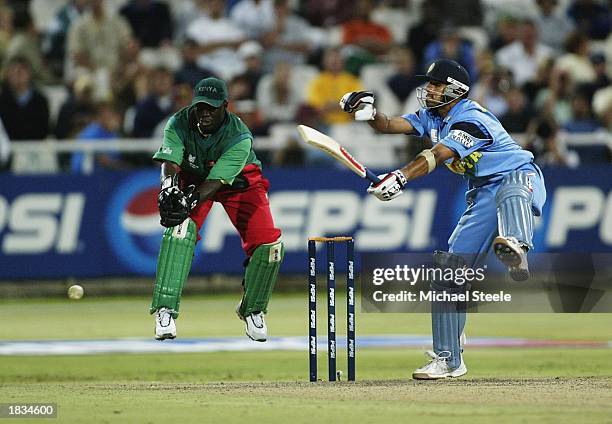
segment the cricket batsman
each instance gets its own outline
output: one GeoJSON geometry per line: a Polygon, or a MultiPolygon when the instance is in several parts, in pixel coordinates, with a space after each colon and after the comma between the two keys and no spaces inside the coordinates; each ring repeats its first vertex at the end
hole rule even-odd
{"type": "Polygon", "coordinates": [[[246,255],[242,298],[236,311],[240,319],[245,322],[247,336],[256,341],[267,341],[267,329],[264,318],[284,254],[281,231],[274,226],[267,194],[270,182],[262,176],[262,167],[252,148],[253,135],[240,118],[227,110],[228,94],[225,82],[216,78],[205,78],[195,86],[192,104],[174,114],[166,124],[162,145],[153,158],[161,163],[161,188],[158,198],[161,225],[165,227],[158,259],[156,277],[150,313],[155,315],[155,336],[157,340],[176,338],[176,325],[183,286],[190,270],[199,231],[214,202],[220,202],[241,237],[242,247],[246,255]]]}
{"type": "MultiPolygon", "coordinates": [[[[474,266],[474,263],[466,263],[465,254],[475,258],[492,250],[507,267],[512,278],[518,282],[529,278],[527,253],[532,247],[534,216],[540,216],[546,197],[543,175],[534,162],[532,153],[522,149],[508,134],[494,115],[476,102],[467,98],[470,87],[470,77],[466,70],[454,60],[439,59],[431,64],[423,78],[426,84],[416,90],[421,108],[417,112],[396,117],[390,117],[376,110],[372,92],[353,92],[345,94],[339,103],[343,110],[354,114],[355,120],[366,121],[376,130],[388,134],[411,134],[430,137],[433,147],[420,152],[414,160],[402,168],[380,176],[381,182],[370,185],[367,191],[382,201],[389,201],[397,197],[411,180],[427,175],[443,164],[451,171],[467,179],[466,208],[448,241],[448,252],[434,251],[434,263],[440,267],[453,267],[474,266]]],[[[414,379],[438,379],[463,376],[468,371],[462,357],[463,332],[466,320],[465,308],[457,302],[431,302],[432,320],[433,352],[428,352],[431,362],[413,372],[414,379]]],[[[464,293],[467,287],[444,281],[432,281],[431,288],[437,292],[464,293]]]]}

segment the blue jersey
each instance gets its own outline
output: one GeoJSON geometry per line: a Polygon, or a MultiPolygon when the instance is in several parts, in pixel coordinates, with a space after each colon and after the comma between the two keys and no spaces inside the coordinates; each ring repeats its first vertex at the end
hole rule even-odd
{"type": "Polygon", "coordinates": [[[533,161],[533,156],[531,152],[524,150],[513,140],[494,115],[476,102],[468,99],[463,99],[456,104],[444,119],[436,113],[423,108],[415,113],[401,116],[413,125],[417,136],[429,136],[434,144],[439,142],[456,152],[459,157],[448,160],[446,164],[450,170],[469,179],[503,175],[533,161]]]}

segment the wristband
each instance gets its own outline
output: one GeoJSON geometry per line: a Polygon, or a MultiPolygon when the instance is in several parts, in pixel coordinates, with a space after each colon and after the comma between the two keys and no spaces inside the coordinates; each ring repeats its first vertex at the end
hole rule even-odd
{"type": "Polygon", "coordinates": [[[428,168],[428,174],[432,172],[436,167],[437,163],[435,157],[433,153],[430,149],[425,149],[418,154],[417,157],[422,157],[426,160],[428,168]]]}

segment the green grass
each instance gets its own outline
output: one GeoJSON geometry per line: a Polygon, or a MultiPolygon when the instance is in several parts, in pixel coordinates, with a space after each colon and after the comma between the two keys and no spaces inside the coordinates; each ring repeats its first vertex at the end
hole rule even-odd
{"type": "MultiPolygon", "coordinates": [[[[96,298],[86,297],[79,301],[71,301],[67,299],[0,300],[2,312],[20,325],[4,326],[0,338],[7,340],[54,339],[90,339],[128,337],[149,337],[153,330],[153,319],[148,313],[150,299],[143,297],[117,298],[96,298]]],[[[612,314],[481,314],[469,314],[466,332],[470,336],[520,337],[548,339],[612,340],[612,314]]],[[[177,324],[180,337],[190,337],[243,336],[243,325],[236,317],[234,312],[238,297],[226,295],[212,295],[205,297],[185,297],[181,304],[181,314],[177,324]]],[[[274,296],[267,319],[271,336],[305,335],[307,330],[307,298],[298,294],[274,296]]],[[[431,327],[429,314],[402,314],[358,313],[357,318],[357,334],[430,334],[431,327]]],[[[340,294],[337,298],[338,333],[342,334],[345,330],[344,313],[344,299],[340,294]]],[[[325,332],[325,298],[319,298],[319,327],[321,332],[325,332]]]]}
{"type": "MultiPolygon", "coordinates": [[[[612,349],[468,349],[464,355],[470,372],[465,379],[439,382],[415,382],[409,379],[412,369],[425,363],[422,351],[415,349],[362,349],[357,354],[358,383],[307,383],[307,351],[222,352],[183,354],[126,354],[79,356],[0,356],[0,402],[57,402],[59,412],[57,422],[86,423],[156,423],[166,421],[185,423],[230,422],[300,423],[339,422],[420,422],[447,423],[534,422],[541,423],[612,422],[612,349]]],[[[3,325],[0,340],[37,339],[89,339],[152,336],[152,318],[147,314],[148,298],[138,297],[124,299],[87,297],[77,302],[59,299],[1,300],[0,306],[10,325],[3,325]]],[[[497,336],[579,340],[612,340],[612,314],[472,314],[468,320],[467,336],[497,336]]],[[[236,296],[216,295],[205,297],[186,297],[182,303],[178,337],[244,336],[242,324],[234,315],[236,296]]],[[[430,334],[429,316],[425,314],[358,314],[357,334],[430,334]]],[[[273,336],[304,335],[306,331],[306,298],[299,295],[275,296],[271,305],[268,323],[273,336]]],[[[320,376],[326,375],[325,356],[320,354],[320,376]]],[[[339,351],[338,368],[346,366],[344,351],[339,351]]],[[[323,333],[325,313],[321,309],[320,324],[323,333]]],[[[343,317],[343,309],[339,308],[337,317],[343,317]]],[[[337,329],[345,330],[343,321],[337,329]]]]}

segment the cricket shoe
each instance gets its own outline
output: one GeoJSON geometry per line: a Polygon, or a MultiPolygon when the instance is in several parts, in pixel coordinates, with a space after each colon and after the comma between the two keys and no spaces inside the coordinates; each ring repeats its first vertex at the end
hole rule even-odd
{"type": "Polygon", "coordinates": [[[240,311],[242,300],[238,305],[236,309],[236,313],[239,318],[240,319],[245,322],[245,332],[248,337],[254,341],[263,342],[267,341],[267,328],[263,312],[254,312],[245,317],[241,315],[240,311]]]}
{"type": "Polygon", "coordinates": [[[507,266],[511,278],[516,281],[526,281],[530,276],[527,259],[527,253],[515,237],[507,237],[499,236],[494,239],[493,246],[494,251],[499,260],[507,266]]]}
{"type": "Polygon", "coordinates": [[[166,308],[160,308],[155,314],[156,329],[155,330],[155,339],[161,341],[167,339],[174,339],[176,336],[176,328],[175,321],[173,317],[170,309],[166,308]]]}
{"type": "Polygon", "coordinates": [[[454,378],[462,376],[467,373],[467,368],[464,363],[462,356],[460,366],[455,369],[451,369],[448,364],[448,360],[450,357],[450,352],[442,352],[438,355],[431,351],[427,351],[426,355],[430,360],[430,362],[424,366],[415,370],[412,375],[413,379],[421,379],[432,380],[448,378],[454,378]]]}

